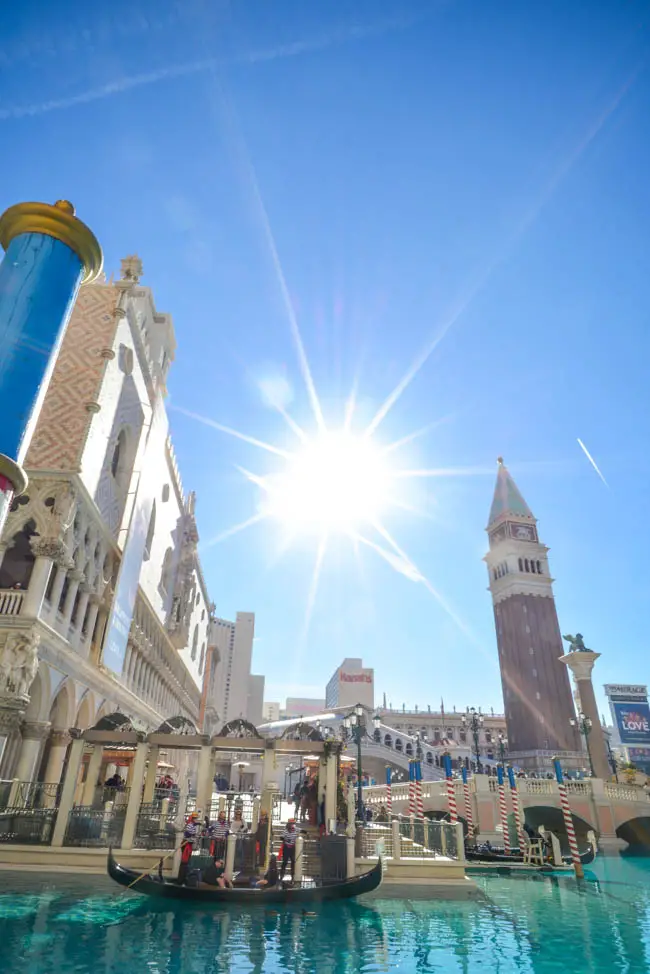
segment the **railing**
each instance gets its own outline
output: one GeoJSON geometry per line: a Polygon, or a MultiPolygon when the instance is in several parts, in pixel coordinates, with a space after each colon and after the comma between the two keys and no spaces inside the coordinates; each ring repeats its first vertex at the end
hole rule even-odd
{"type": "Polygon", "coordinates": [[[11,844],[50,845],[57,813],[56,808],[27,809],[23,807],[9,807],[0,811],[0,842],[11,844]]]}
{"type": "Polygon", "coordinates": [[[62,787],[61,783],[30,782],[23,781],[15,783],[13,802],[14,807],[33,808],[54,808],[58,807],[62,787]]]}
{"type": "Polygon", "coordinates": [[[98,809],[91,806],[75,806],[70,812],[63,842],[64,846],[98,847],[119,846],[121,842],[126,812],[126,804],[115,807],[104,809],[98,809]]]}
{"type": "Polygon", "coordinates": [[[130,787],[116,788],[104,786],[100,786],[95,789],[92,801],[92,807],[95,809],[104,809],[107,803],[110,802],[116,807],[127,806],[129,799],[130,791],[130,787]]]}
{"type": "Polygon", "coordinates": [[[610,782],[612,783],[605,783],[605,794],[610,800],[637,801],[650,802],[650,794],[640,787],[610,782]]]}
{"type": "Polygon", "coordinates": [[[369,823],[366,827],[362,829],[361,848],[361,855],[365,857],[376,857],[378,843],[382,846],[386,857],[392,858],[393,854],[393,832],[390,824],[384,825],[369,823]]]}
{"type": "Polygon", "coordinates": [[[149,849],[175,849],[177,835],[174,823],[174,812],[168,803],[154,802],[141,805],[137,821],[133,847],[149,849]]]}
{"type": "Polygon", "coordinates": [[[0,615],[11,616],[16,616],[20,614],[26,592],[22,590],[10,590],[2,589],[0,592],[0,615]]]}

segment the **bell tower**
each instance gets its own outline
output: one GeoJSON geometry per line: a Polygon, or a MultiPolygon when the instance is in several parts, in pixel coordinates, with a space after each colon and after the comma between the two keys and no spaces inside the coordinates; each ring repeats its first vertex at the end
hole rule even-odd
{"type": "Polygon", "coordinates": [[[493,602],[510,758],[521,766],[532,770],[550,767],[551,756],[558,754],[570,768],[583,761],[578,736],[570,721],[575,714],[567,671],[560,659],[564,654],[548,561],[548,549],[539,539],[536,520],[501,458],[499,458],[496,486],[488,523],[489,550],[485,558],[489,574],[489,587],[493,602]]]}

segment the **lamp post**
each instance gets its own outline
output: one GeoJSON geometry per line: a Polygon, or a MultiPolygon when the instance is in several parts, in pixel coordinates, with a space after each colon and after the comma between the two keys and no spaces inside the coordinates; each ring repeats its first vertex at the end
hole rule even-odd
{"type": "MultiPolygon", "coordinates": [[[[343,724],[344,739],[354,741],[357,747],[357,813],[358,819],[361,823],[365,823],[365,818],[363,806],[362,775],[362,756],[361,749],[362,741],[367,732],[364,716],[364,707],[358,703],[351,712],[344,717],[343,724]]],[[[379,728],[382,719],[376,713],[372,720],[375,730],[379,728]]]]}
{"type": "Polygon", "coordinates": [[[581,711],[580,711],[577,718],[570,718],[570,722],[571,726],[575,727],[577,726],[581,734],[584,736],[589,760],[591,777],[595,777],[594,768],[591,753],[589,746],[589,735],[592,729],[592,720],[581,711]]]}
{"type": "Polygon", "coordinates": [[[505,771],[505,758],[507,751],[508,742],[506,737],[500,732],[498,735],[497,741],[501,766],[505,771]]]}
{"type": "Polygon", "coordinates": [[[612,748],[611,743],[611,732],[605,729],[604,728],[604,733],[607,749],[609,762],[611,767],[613,776],[616,777],[617,773],[617,761],[612,748]]]}
{"type": "Polygon", "coordinates": [[[481,728],[483,727],[484,719],[479,707],[478,712],[474,707],[468,708],[466,713],[461,716],[463,727],[469,729],[474,742],[474,750],[476,758],[476,772],[480,773],[480,750],[479,741],[481,728]]]}

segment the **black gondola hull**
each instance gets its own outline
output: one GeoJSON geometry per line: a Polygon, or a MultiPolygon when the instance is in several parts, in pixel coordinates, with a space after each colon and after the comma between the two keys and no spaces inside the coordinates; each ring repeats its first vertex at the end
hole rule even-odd
{"type": "MultiPolygon", "coordinates": [[[[524,860],[523,856],[518,854],[507,855],[503,853],[473,850],[465,851],[468,862],[484,863],[515,864],[522,864],[524,860]]],[[[580,856],[581,862],[584,866],[592,863],[595,857],[595,850],[592,844],[580,856]]],[[[573,862],[570,857],[563,857],[564,863],[569,865],[573,862]]]]}
{"type": "Polygon", "coordinates": [[[216,888],[210,889],[185,886],[170,880],[158,881],[147,875],[141,878],[137,871],[128,869],[117,862],[109,850],[107,865],[108,875],[117,883],[135,892],[158,898],[206,904],[245,904],[252,905],[279,903],[302,905],[349,898],[374,891],[381,884],[383,868],[381,858],[373,869],[363,875],[340,882],[311,887],[275,887],[263,889],[246,887],[229,889],[216,888]]]}

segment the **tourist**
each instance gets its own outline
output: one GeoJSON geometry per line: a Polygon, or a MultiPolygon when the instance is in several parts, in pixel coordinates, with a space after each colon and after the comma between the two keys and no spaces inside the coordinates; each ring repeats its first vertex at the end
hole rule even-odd
{"type": "Polygon", "coordinates": [[[300,821],[304,822],[308,814],[309,781],[306,778],[301,785],[299,794],[300,800],[300,821]]]}
{"type": "Polygon", "coordinates": [[[295,786],[293,793],[294,809],[294,816],[297,817],[300,809],[301,801],[301,784],[299,780],[295,786]]]}
{"type": "Polygon", "coordinates": [[[293,880],[295,868],[295,850],[297,834],[294,818],[290,818],[282,835],[282,858],[281,877],[283,878],[286,873],[287,864],[291,863],[291,879],[293,880]]]}
{"type": "Polygon", "coordinates": [[[277,859],[275,855],[271,855],[268,869],[263,878],[256,883],[257,886],[262,888],[275,886],[278,884],[279,878],[277,859]]]}
{"type": "Polygon", "coordinates": [[[268,839],[269,821],[269,817],[267,811],[261,811],[259,819],[256,834],[256,855],[258,864],[266,861],[266,851],[268,839]]]}
{"type": "Polygon", "coordinates": [[[248,829],[248,825],[243,818],[243,811],[241,806],[236,806],[233,819],[230,827],[230,831],[237,834],[245,831],[248,829]]]}
{"type": "Polygon", "coordinates": [[[225,876],[225,864],[222,858],[215,857],[208,867],[203,871],[201,879],[201,886],[205,886],[223,888],[232,888],[232,884],[225,876]]]}

